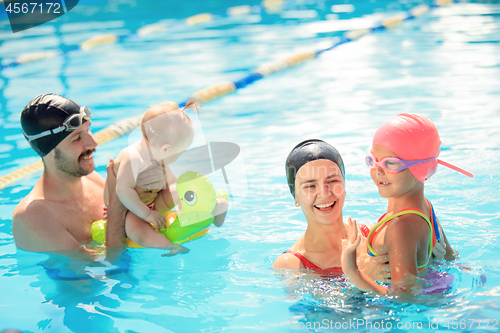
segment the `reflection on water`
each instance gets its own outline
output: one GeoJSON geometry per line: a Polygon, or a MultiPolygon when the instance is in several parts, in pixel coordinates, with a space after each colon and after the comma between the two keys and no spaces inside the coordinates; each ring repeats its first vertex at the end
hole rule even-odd
{"type": "Polygon", "coordinates": [[[60,254],[35,254],[20,250],[16,253],[17,267],[16,275],[36,278],[29,283],[29,289],[38,290],[43,296],[39,310],[43,311],[48,318],[40,321],[36,324],[39,329],[44,330],[80,332],[120,332],[126,330],[142,330],[175,327],[183,327],[188,331],[196,331],[208,317],[220,327],[226,326],[229,313],[219,313],[206,306],[212,297],[225,288],[226,281],[211,277],[227,269],[229,260],[209,250],[223,251],[228,241],[218,240],[204,248],[208,251],[206,256],[198,254],[204,262],[215,268],[211,271],[196,272],[191,262],[186,262],[184,258],[163,258],[159,250],[127,250],[110,262],[101,254],[89,259],[67,257],[68,253],[60,254]],[[40,262],[40,257],[48,257],[40,262]]]}
{"type": "Polygon", "coordinates": [[[342,277],[327,277],[305,272],[300,274],[287,272],[283,272],[280,276],[288,293],[288,297],[294,301],[289,308],[292,315],[290,325],[305,328],[316,325],[324,329],[341,328],[355,331],[372,328],[386,328],[388,332],[391,326],[396,329],[408,322],[422,323],[423,328],[438,325],[443,326],[446,322],[446,312],[455,312],[466,297],[481,290],[486,282],[486,276],[482,273],[463,265],[437,263],[431,266],[431,273],[425,282],[425,293],[414,298],[413,304],[397,302],[397,297],[392,297],[395,302],[374,294],[361,292],[342,277]],[[456,281],[452,284],[449,277],[455,277],[456,281]],[[416,318],[415,311],[419,314],[416,318]]]}

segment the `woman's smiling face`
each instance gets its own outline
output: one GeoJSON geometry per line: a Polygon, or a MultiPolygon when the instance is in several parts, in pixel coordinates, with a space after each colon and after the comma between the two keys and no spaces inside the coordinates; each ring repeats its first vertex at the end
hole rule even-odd
{"type": "Polygon", "coordinates": [[[323,224],[331,224],[341,215],[345,197],[344,180],[339,166],[330,160],[320,159],[305,164],[298,170],[295,181],[295,200],[300,204],[305,215],[308,220],[313,220],[323,224]]]}

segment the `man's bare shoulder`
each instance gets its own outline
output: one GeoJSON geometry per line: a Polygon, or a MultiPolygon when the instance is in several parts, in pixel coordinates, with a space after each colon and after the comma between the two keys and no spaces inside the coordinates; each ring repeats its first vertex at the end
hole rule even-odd
{"type": "MultiPolygon", "coordinates": [[[[61,202],[56,202],[50,197],[50,193],[44,190],[41,183],[37,183],[30,193],[17,205],[13,212],[12,220],[13,232],[23,229],[23,233],[35,231],[43,226],[44,229],[50,229],[50,227],[61,223],[58,221],[57,216],[60,216],[61,206],[61,202]]],[[[101,197],[105,182],[106,181],[95,171],[83,178],[88,184],[85,188],[86,195],[90,197],[101,197]]],[[[100,203],[99,207],[103,207],[100,203]]]]}
{"type": "MultiPolygon", "coordinates": [[[[23,249],[31,251],[39,251],[38,246],[44,246],[40,240],[44,238],[46,233],[57,229],[57,221],[53,218],[55,209],[51,202],[35,195],[30,194],[18,204],[18,206],[14,209],[12,221],[12,231],[17,247],[23,249]]],[[[43,247],[39,249],[43,251],[43,247]]]]}
{"type": "Polygon", "coordinates": [[[16,207],[13,212],[13,228],[15,224],[28,224],[32,222],[30,221],[38,220],[48,215],[50,216],[54,208],[50,201],[45,198],[40,192],[37,188],[38,184],[16,207]]]}
{"type": "Polygon", "coordinates": [[[87,176],[85,176],[85,179],[96,185],[98,185],[104,187],[105,181],[105,180],[98,172],[94,171],[92,173],[87,176]]]}

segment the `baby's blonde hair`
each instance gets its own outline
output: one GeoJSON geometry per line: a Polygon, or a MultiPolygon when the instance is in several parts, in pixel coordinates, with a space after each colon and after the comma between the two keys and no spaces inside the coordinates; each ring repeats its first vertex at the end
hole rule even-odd
{"type": "Polygon", "coordinates": [[[194,101],[189,101],[181,110],[175,102],[164,102],[150,107],[144,114],[141,124],[141,128],[142,136],[150,146],[158,147],[166,143],[175,145],[186,140],[189,146],[192,142],[194,135],[194,130],[191,118],[183,111],[188,108],[197,111],[199,104],[194,101]]]}

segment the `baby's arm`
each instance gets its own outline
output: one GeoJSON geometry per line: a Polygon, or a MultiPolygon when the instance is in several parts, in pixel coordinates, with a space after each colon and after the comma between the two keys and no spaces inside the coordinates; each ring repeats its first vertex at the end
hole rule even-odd
{"type": "Polygon", "coordinates": [[[178,204],[179,201],[177,197],[176,199],[177,193],[175,186],[177,182],[177,178],[170,169],[168,165],[164,165],[164,173],[166,181],[165,187],[159,192],[155,200],[155,209],[162,214],[166,213],[178,204]],[[170,187],[169,184],[174,184],[170,187]]]}
{"type": "Polygon", "coordinates": [[[157,212],[149,209],[149,207],[140,200],[139,196],[135,190],[136,182],[135,178],[129,158],[124,158],[121,163],[117,175],[117,185],[116,192],[118,197],[125,207],[139,217],[149,222],[155,224],[156,228],[166,227],[166,220],[164,216],[157,212]]]}
{"type": "Polygon", "coordinates": [[[155,200],[155,210],[162,214],[164,214],[171,210],[175,205],[170,188],[167,185],[166,189],[161,190],[158,194],[155,200]]]}

